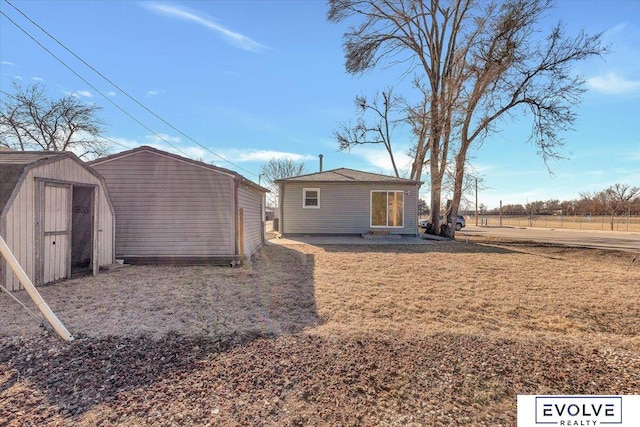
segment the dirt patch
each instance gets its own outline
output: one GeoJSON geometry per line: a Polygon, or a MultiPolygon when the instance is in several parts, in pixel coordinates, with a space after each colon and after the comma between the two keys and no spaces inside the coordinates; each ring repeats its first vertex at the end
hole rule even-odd
{"type": "MultiPolygon", "coordinates": [[[[515,425],[516,394],[640,394],[640,265],[626,270],[629,255],[612,252],[493,242],[453,242],[422,246],[265,246],[252,263],[236,269],[204,266],[182,267],[123,267],[100,275],[39,288],[44,298],[77,339],[69,344],[45,334],[10,298],[0,297],[0,311],[4,314],[0,328],[0,425],[31,425],[515,425]]],[[[28,303],[25,293],[15,294],[28,303]]]]}

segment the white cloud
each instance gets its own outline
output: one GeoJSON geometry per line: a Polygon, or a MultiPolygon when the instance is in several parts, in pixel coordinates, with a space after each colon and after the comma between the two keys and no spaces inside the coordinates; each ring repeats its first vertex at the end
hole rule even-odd
{"type": "Polygon", "coordinates": [[[627,94],[640,91],[640,80],[629,80],[622,77],[613,72],[610,72],[602,76],[597,76],[587,79],[587,85],[593,89],[599,92],[616,95],[627,94]]]}
{"type": "Polygon", "coordinates": [[[123,138],[117,137],[108,137],[107,143],[111,144],[113,148],[112,152],[120,152],[124,150],[128,150],[143,145],[139,141],[132,139],[123,138]]]}
{"type": "Polygon", "coordinates": [[[44,82],[45,80],[44,78],[40,77],[32,77],[32,80],[35,81],[40,82],[44,82]]]}
{"type": "Polygon", "coordinates": [[[148,141],[152,141],[152,143],[179,143],[182,139],[178,136],[171,136],[167,134],[162,133],[158,133],[154,135],[146,135],[145,137],[148,141]]]}
{"type": "MultiPolygon", "coordinates": [[[[363,158],[374,167],[375,171],[384,174],[395,175],[392,162],[388,154],[384,148],[371,146],[363,146],[352,149],[351,154],[357,155],[363,158]]],[[[413,159],[405,154],[406,150],[400,147],[396,147],[394,151],[394,160],[400,174],[402,177],[403,173],[410,170],[413,159]]]]}
{"type": "Polygon", "coordinates": [[[151,90],[147,92],[147,95],[150,96],[156,96],[160,94],[160,91],[155,90],[151,90]]]}
{"type": "Polygon", "coordinates": [[[117,93],[113,91],[109,91],[108,93],[107,91],[107,95],[113,97],[114,97],[118,94],[117,93]]]}
{"type": "Polygon", "coordinates": [[[0,64],[2,65],[11,66],[15,66],[16,64],[12,62],[8,61],[1,61],[0,64]]]}
{"type": "Polygon", "coordinates": [[[192,22],[215,31],[221,35],[229,42],[233,45],[244,50],[255,52],[267,48],[267,46],[261,44],[242,34],[230,30],[202,16],[197,12],[181,7],[166,4],[154,3],[145,3],[144,6],[153,11],[172,17],[192,22]]]}
{"type": "Polygon", "coordinates": [[[65,95],[74,97],[75,98],[79,98],[81,97],[92,98],[93,96],[92,92],[80,90],[82,91],[69,92],[67,91],[62,91],[65,95]]]}
{"type": "Polygon", "coordinates": [[[233,161],[244,162],[266,162],[272,159],[282,160],[283,159],[289,159],[296,162],[314,159],[314,156],[294,153],[269,150],[262,150],[250,149],[248,150],[234,150],[227,153],[224,157],[229,159],[233,159],[233,161]]]}
{"type": "Polygon", "coordinates": [[[605,31],[606,35],[611,35],[622,32],[625,28],[627,26],[627,22],[622,22],[609,29],[605,31]]]}

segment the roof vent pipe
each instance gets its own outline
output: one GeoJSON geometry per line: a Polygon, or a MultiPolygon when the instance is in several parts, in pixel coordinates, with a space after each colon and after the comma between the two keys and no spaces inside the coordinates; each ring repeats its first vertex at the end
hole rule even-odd
{"type": "Polygon", "coordinates": [[[323,156],[324,158],[323,154],[320,154],[319,157],[319,172],[322,172],[323,170],[323,156]]]}

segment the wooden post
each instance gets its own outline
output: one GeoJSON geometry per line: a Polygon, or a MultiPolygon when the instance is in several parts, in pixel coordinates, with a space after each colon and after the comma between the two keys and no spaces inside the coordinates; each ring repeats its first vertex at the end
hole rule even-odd
{"type": "Polygon", "coordinates": [[[6,243],[0,235],[0,253],[6,260],[7,264],[18,278],[20,282],[45,318],[60,337],[66,341],[73,341],[73,337],[42,298],[27,275],[22,268],[6,243]]]}
{"type": "Polygon", "coordinates": [[[239,208],[238,215],[238,236],[239,242],[238,246],[239,250],[239,255],[244,256],[244,213],[243,208],[239,208]]]}

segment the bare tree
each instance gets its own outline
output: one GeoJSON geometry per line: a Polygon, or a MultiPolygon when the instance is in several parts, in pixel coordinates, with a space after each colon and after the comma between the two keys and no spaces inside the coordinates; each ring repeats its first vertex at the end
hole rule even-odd
{"type": "Polygon", "coordinates": [[[626,184],[621,184],[617,183],[606,189],[598,193],[594,197],[595,201],[601,206],[606,214],[610,216],[610,226],[612,231],[614,228],[614,220],[616,215],[624,214],[628,212],[634,198],[640,194],[640,188],[631,186],[626,184]]]}
{"type": "MultiPolygon", "coordinates": [[[[454,193],[450,211],[451,219],[456,217],[462,193],[468,151],[471,146],[480,144],[487,136],[496,131],[498,123],[519,109],[530,112],[534,120],[531,138],[545,162],[558,157],[562,141],[558,133],[570,129],[575,119],[573,108],[579,101],[584,79],[570,75],[570,68],[575,62],[604,53],[599,35],[589,36],[583,33],[574,38],[566,38],[559,23],[546,37],[539,37],[539,23],[552,4],[546,0],[508,0],[498,3],[469,0],[329,0],[328,20],[338,23],[354,16],[362,20],[360,24],[349,28],[343,37],[347,72],[359,74],[383,64],[404,67],[404,74],[413,73],[424,98],[420,119],[425,145],[417,143],[411,178],[418,179],[423,166],[429,164],[431,183],[431,223],[436,225],[440,209],[442,180],[451,154],[455,165],[454,193]]],[[[455,231],[443,230],[452,238],[455,231]]]]}
{"type": "Polygon", "coordinates": [[[99,105],[82,103],[79,99],[71,95],[55,100],[48,98],[42,85],[38,83],[23,89],[19,83],[14,82],[15,94],[10,94],[3,92],[0,104],[0,145],[19,150],[72,151],[82,158],[93,158],[106,154],[108,146],[99,136],[102,131],[102,122],[96,115],[101,109],[99,105]]]}
{"type": "Polygon", "coordinates": [[[351,122],[339,124],[339,129],[334,132],[334,136],[338,142],[340,151],[349,151],[355,146],[367,144],[383,144],[388,154],[396,177],[400,177],[395,160],[392,147],[392,137],[393,129],[404,121],[392,116],[399,111],[403,103],[402,98],[393,95],[393,88],[388,87],[375,95],[371,102],[363,95],[355,96],[355,102],[358,116],[355,126],[351,122]]]}
{"type": "Polygon", "coordinates": [[[271,205],[276,208],[279,198],[279,189],[275,182],[278,180],[300,175],[304,173],[305,167],[303,162],[296,162],[290,159],[279,159],[273,158],[261,166],[260,178],[264,180],[266,186],[271,191],[269,195],[271,205]]]}

